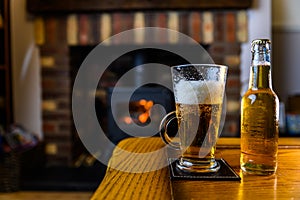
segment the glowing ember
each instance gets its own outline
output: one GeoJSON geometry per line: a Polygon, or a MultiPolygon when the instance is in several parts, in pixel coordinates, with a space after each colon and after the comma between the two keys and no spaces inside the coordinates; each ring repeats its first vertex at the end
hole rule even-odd
{"type": "Polygon", "coordinates": [[[134,123],[134,122],[140,124],[145,124],[150,121],[149,120],[150,114],[150,110],[154,104],[154,102],[150,100],[148,101],[144,99],[140,99],[142,100],[130,102],[129,110],[131,115],[132,116],[127,116],[123,118],[124,123],[129,124],[127,125],[134,123]]]}
{"type": "Polygon", "coordinates": [[[132,122],[132,118],[130,117],[124,117],[123,120],[126,124],[131,124],[132,122]]]}
{"type": "Polygon", "coordinates": [[[149,114],[147,113],[143,113],[139,115],[138,120],[142,123],[146,123],[149,117],[149,114]]]}
{"type": "Polygon", "coordinates": [[[145,106],[147,103],[148,102],[144,99],[141,99],[139,102],[139,103],[141,106],[145,106]]]}

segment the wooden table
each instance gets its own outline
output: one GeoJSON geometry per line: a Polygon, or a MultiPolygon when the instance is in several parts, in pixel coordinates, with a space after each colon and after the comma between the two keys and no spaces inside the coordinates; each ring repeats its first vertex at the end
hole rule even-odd
{"type": "Polygon", "coordinates": [[[164,199],[255,199],[300,199],[300,138],[280,138],[279,142],[278,167],[277,173],[272,176],[261,176],[245,175],[240,171],[239,160],[240,154],[239,139],[227,138],[221,138],[217,146],[217,157],[222,157],[228,162],[241,177],[241,181],[191,181],[183,180],[171,181],[169,177],[169,170],[167,166],[161,169],[149,172],[139,173],[133,173],[129,171],[132,169],[136,172],[141,169],[147,169],[147,167],[157,167],[152,160],[159,160],[161,164],[166,161],[169,151],[167,150],[160,151],[164,146],[160,138],[152,138],[134,138],[126,139],[120,142],[114,151],[105,177],[92,197],[91,200],[110,199],[164,199]],[[159,153],[148,157],[136,156],[140,153],[154,152],[159,150],[159,153]]]}
{"type": "Polygon", "coordinates": [[[63,191],[65,192],[59,191],[17,191],[19,192],[4,193],[0,193],[0,200],[86,200],[91,198],[92,192],[88,192],[68,191],[63,191]]]}

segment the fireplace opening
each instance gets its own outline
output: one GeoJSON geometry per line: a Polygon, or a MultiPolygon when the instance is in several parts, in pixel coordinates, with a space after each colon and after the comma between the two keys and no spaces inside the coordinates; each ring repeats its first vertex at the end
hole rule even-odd
{"type": "MultiPolygon", "coordinates": [[[[188,61],[178,55],[163,49],[161,45],[157,45],[157,48],[139,48],[135,45],[136,50],[128,52],[114,60],[106,69],[99,81],[95,97],[95,107],[98,120],[101,127],[111,141],[115,144],[124,139],[131,136],[127,134],[117,125],[125,126],[129,126],[134,123],[140,126],[144,126],[150,123],[149,110],[154,104],[160,104],[165,110],[165,112],[169,112],[175,109],[174,97],[172,91],[161,85],[153,83],[152,84],[140,85],[143,80],[148,79],[154,82],[159,79],[166,78],[161,74],[150,73],[155,77],[149,77],[149,71],[138,71],[132,74],[121,87],[119,86],[115,88],[115,85],[124,74],[138,66],[145,64],[157,63],[171,67],[171,66],[188,63],[188,61]],[[113,91],[120,93],[124,93],[129,92],[132,88],[138,86],[138,88],[132,95],[129,103],[122,99],[117,99],[114,105],[111,104],[112,101],[111,96],[113,91]],[[114,119],[112,111],[114,106],[118,112],[117,114],[117,119],[114,119]],[[122,111],[129,109],[130,116],[125,116],[122,111]]],[[[93,50],[94,46],[70,46],[70,53],[71,77],[73,83],[79,68],[82,62],[91,51],[93,50]]],[[[193,45],[176,45],[180,48],[190,51],[193,47],[193,45]]],[[[110,52],[114,52],[114,48],[119,48],[118,45],[111,45],[106,47],[110,52]]],[[[73,125],[72,133],[75,134],[75,139],[76,143],[80,143],[79,139],[76,135],[76,130],[73,125]]],[[[170,72],[167,77],[171,82],[170,72]]],[[[81,156],[78,152],[75,156],[81,156]]],[[[83,149],[76,146],[76,149],[83,149]]],[[[147,69],[151,71],[151,66],[147,69]]],[[[152,135],[158,136],[157,133],[152,135]]]]}

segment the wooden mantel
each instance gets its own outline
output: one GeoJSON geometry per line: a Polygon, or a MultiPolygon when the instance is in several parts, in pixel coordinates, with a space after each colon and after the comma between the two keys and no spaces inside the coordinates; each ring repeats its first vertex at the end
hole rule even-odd
{"type": "Polygon", "coordinates": [[[191,10],[200,9],[198,10],[207,9],[246,9],[250,7],[253,0],[183,0],[118,0],[27,0],[27,10],[31,13],[60,13],[95,12],[113,11],[146,10],[191,10]]]}

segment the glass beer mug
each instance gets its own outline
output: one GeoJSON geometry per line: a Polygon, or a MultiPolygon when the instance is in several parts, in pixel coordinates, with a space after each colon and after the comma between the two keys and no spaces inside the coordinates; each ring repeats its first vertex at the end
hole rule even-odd
{"type": "Polygon", "coordinates": [[[219,136],[223,109],[224,94],[228,67],[223,65],[211,64],[189,64],[171,67],[173,87],[176,106],[176,110],[166,115],[162,120],[160,126],[160,135],[165,143],[177,149],[181,149],[181,155],[176,164],[177,167],[181,170],[189,172],[201,172],[205,173],[218,171],[220,167],[219,163],[215,159],[216,142],[219,136]],[[173,142],[167,130],[171,121],[177,119],[178,127],[178,136],[181,142],[177,143],[173,142]]]}

